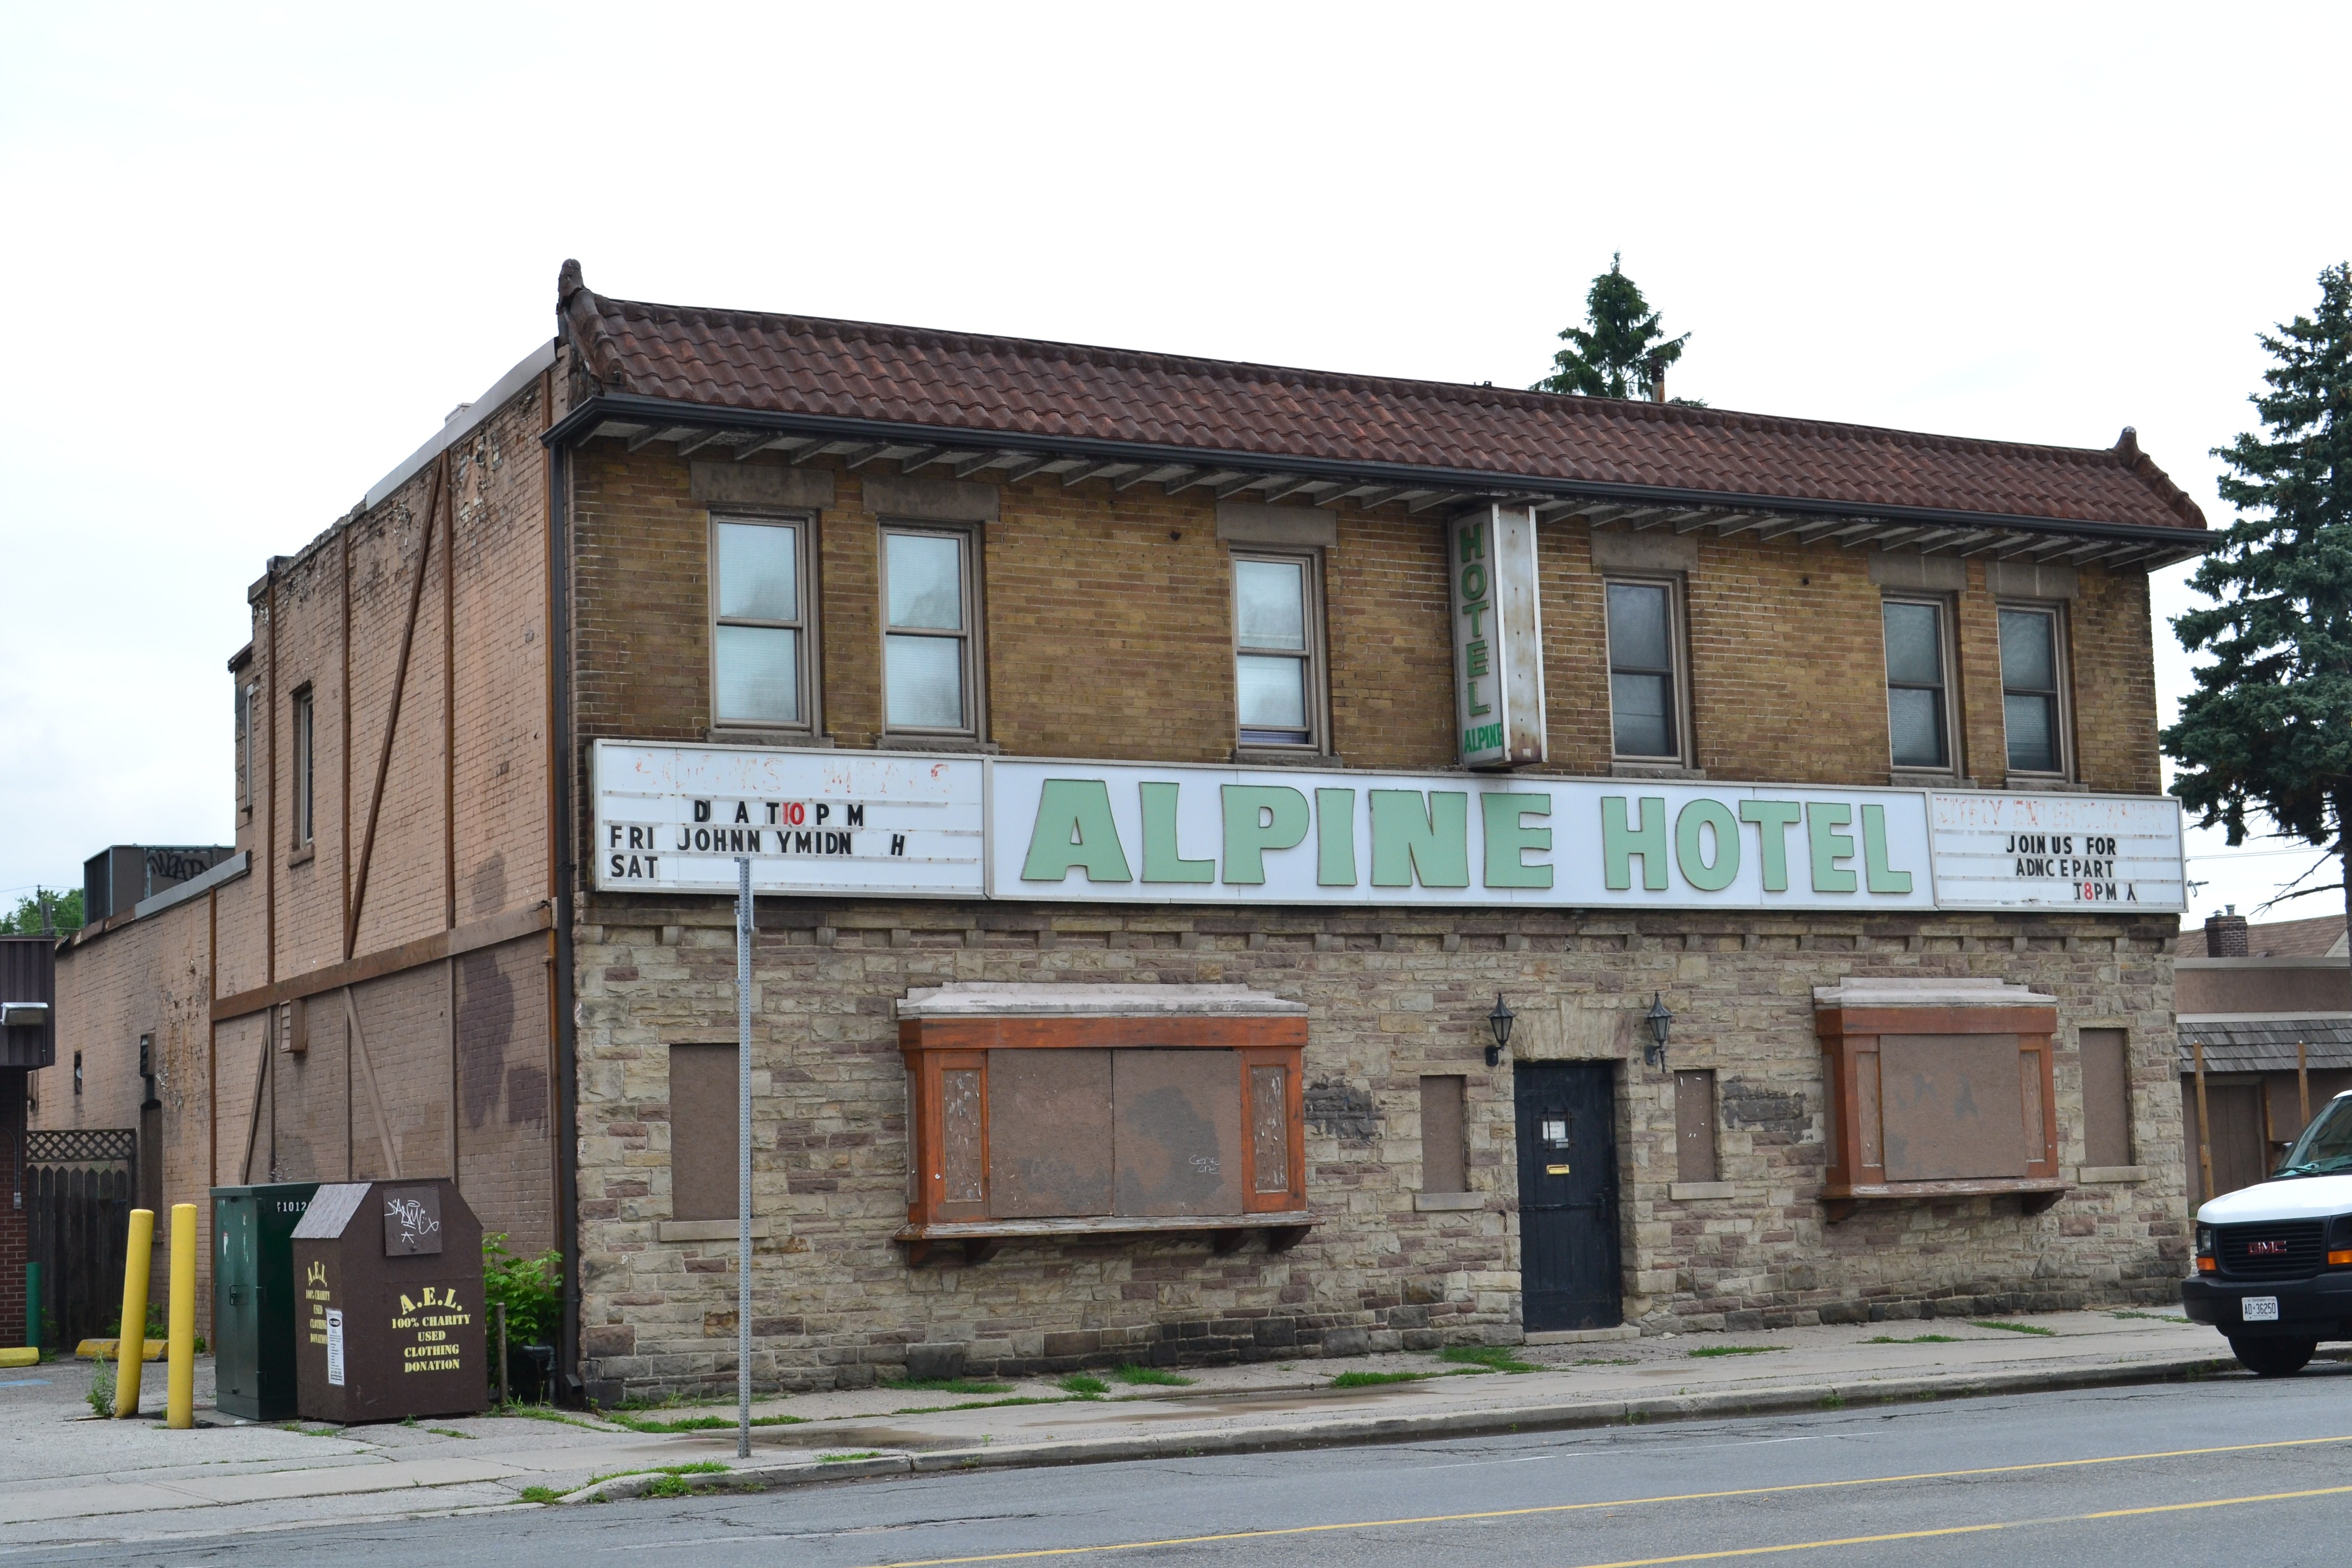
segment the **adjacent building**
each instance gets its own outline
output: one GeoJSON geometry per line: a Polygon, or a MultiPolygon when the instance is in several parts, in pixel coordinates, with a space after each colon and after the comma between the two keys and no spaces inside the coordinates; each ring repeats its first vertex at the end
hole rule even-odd
{"type": "Polygon", "coordinates": [[[60,995],[86,997],[92,1053],[142,1029],[99,995],[145,994],[159,1016],[173,1193],[248,1180],[454,1174],[488,1228],[574,1259],[561,1366],[602,1400],[732,1377],[739,1226],[753,1234],[755,1376],[790,1389],[856,1384],[906,1366],[977,1370],[1260,1356],[2169,1299],[2186,1255],[2172,954],[2182,896],[2179,811],[2160,794],[2147,572],[2205,546],[2203,519],[2134,442],[2086,451],[602,298],[565,267],[555,335],[323,533],[252,585],[253,642],[234,658],[238,853],[163,919],[86,936],[60,961],[60,995]],[[734,890],[744,860],[755,889],[752,1213],[736,1210],[734,890]]]}

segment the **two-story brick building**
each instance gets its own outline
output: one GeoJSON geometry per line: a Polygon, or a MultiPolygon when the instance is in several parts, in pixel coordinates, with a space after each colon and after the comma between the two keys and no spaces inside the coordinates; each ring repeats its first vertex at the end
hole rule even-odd
{"type": "Polygon", "coordinates": [[[735,1364],[735,862],[754,867],[754,1373],[791,1388],[863,1381],[880,1369],[1302,1354],[1633,1327],[1713,1327],[2169,1296],[2184,1253],[2170,956],[2181,892],[2178,812],[2159,795],[2147,570],[2201,548],[2203,520],[2135,445],[2076,450],[599,298],[566,266],[556,337],[319,540],[255,585],[256,638],[236,668],[253,785],[238,837],[254,871],[214,891],[205,1138],[211,1171],[301,1174],[457,1173],[488,1222],[576,1258],[564,1362],[598,1397],[719,1381],[735,1364]]]}

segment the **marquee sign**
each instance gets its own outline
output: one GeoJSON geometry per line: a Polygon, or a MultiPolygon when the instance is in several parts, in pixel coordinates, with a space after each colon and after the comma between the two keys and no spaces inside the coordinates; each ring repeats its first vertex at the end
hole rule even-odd
{"type": "Polygon", "coordinates": [[[599,890],[733,893],[739,857],[751,859],[756,892],[1075,901],[1827,910],[2084,910],[2118,906],[2167,913],[2185,907],[2179,809],[2170,799],[1463,774],[1424,775],[599,742],[594,745],[594,880],[599,890]]]}

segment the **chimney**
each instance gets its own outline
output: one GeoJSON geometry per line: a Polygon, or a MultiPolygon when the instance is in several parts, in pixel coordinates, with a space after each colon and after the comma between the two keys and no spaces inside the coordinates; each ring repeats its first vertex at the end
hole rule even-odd
{"type": "Polygon", "coordinates": [[[1661,357],[1652,357],[1648,365],[1650,375],[1650,401],[1663,405],[1666,400],[1664,388],[1665,383],[1665,361],[1661,357]]]}
{"type": "Polygon", "coordinates": [[[2225,913],[2209,916],[2205,922],[2206,956],[2215,958],[2249,956],[2248,923],[2245,917],[2236,914],[2232,904],[2225,913]]]}

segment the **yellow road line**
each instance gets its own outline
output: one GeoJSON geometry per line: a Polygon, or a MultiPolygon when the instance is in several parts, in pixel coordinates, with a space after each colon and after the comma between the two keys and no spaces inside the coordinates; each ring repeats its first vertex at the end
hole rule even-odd
{"type": "MultiPolygon", "coordinates": [[[[1993,1467],[1585,1502],[1244,1531],[1183,1537],[902,1561],[869,1568],[953,1568],[958,1565],[1449,1522],[1461,1522],[1670,1503],[1721,1500],[1929,1480],[2025,1473],[2055,1469],[2352,1443],[2352,1436],[2333,1436],[2202,1447],[1993,1467]]],[[[2026,1524],[2067,1522],[2352,1492],[2350,1486],[2107,1511],[2050,1520],[1988,1523],[1875,1536],[1759,1547],[1591,1565],[1587,1568],[1646,1568],[1650,1565],[2018,1528],[2026,1524]]]]}

